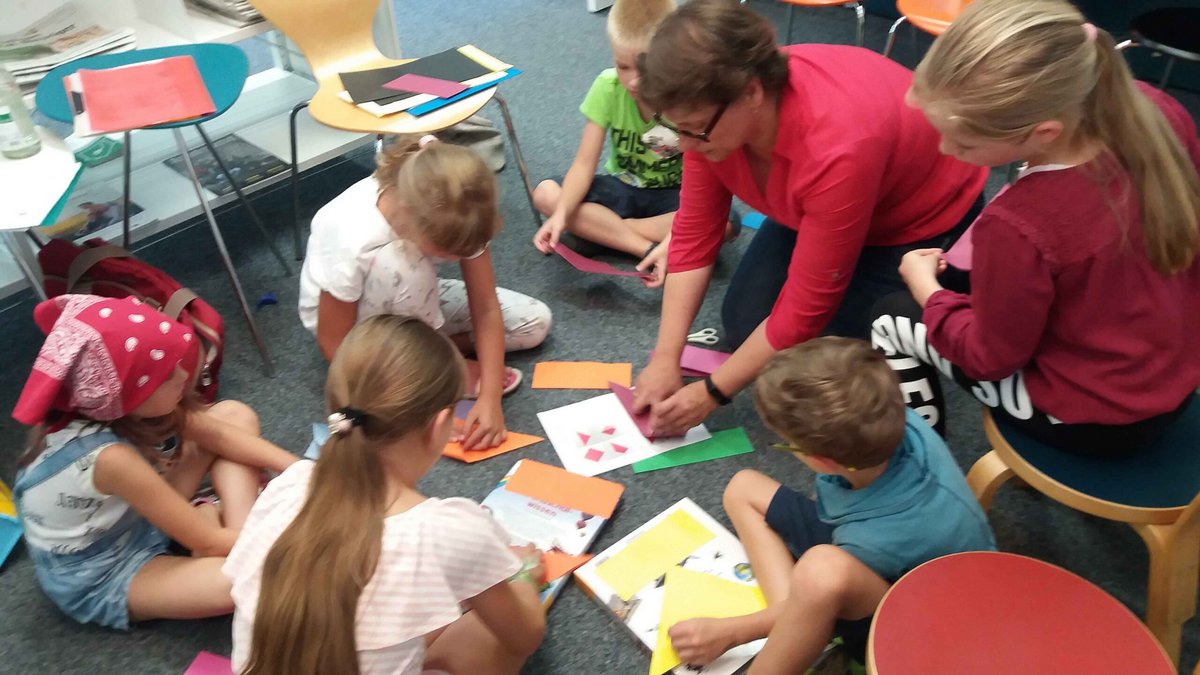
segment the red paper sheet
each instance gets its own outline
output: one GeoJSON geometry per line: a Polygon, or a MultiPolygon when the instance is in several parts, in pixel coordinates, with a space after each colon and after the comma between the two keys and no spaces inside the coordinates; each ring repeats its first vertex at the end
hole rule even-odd
{"type": "Polygon", "coordinates": [[[554,247],[554,251],[576,269],[585,272],[616,276],[647,277],[652,276],[636,271],[626,271],[620,270],[607,263],[591,259],[581,255],[563,244],[560,244],[554,247]]]}
{"type": "Polygon", "coordinates": [[[625,488],[621,484],[595,477],[588,477],[569,472],[562,468],[524,459],[505,485],[505,489],[552,504],[605,518],[611,517],[625,488]]]}
{"type": "MultiPolygon", "coordinates": [[[[648,439],[661,438],[669,437],[660,434],[658,435],[653,434],[650,424],[650,413],[648,412],[639,415],[634,413],[634,399],[635,395],[633,390],[616,383],[610,382],[610,388],[616,396],[627,413],[634,422],[640,433],[648,439]]],[[[678,434],[679,437],[684,434],[678,434]]]]}
{"type": "Polygon", "coordinates": [[[92,130],[96,133],[131,130],[155,125],[198,118],[215,111],[215,106],[192,56],[177,56],[159,60],[100,70],[83,69],[78,71],[82,92],[83,102],[92,130]]]}
{"type": "Polygon", "coordinates": [[[384,84],[383,87],[400,91],[431,95],[440,98],[449,98],[457,95],[467,90],[467,86],[457,82],[409,73],[396,78],[384,84]]]}

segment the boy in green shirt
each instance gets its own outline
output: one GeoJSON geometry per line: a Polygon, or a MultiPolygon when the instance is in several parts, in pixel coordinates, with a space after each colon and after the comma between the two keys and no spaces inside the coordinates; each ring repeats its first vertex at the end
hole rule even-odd
{"type": "Polygon", "coordinates": [[[637,57],[645,51],[659,23],[675,8],[675,0],[616,0],[606,23],[616,66],[599,74],[579,109],[587,119],[577,154],[561,185],[553,180],[543,180],[534,191],[534,204],[547,219],[532,240],[542,253],[550,253],[565,230],[580,238],[645,259],[668,235],[679,200],[679,189],[682,179],[682,161],[675,134],[653,121],[653,112],[637,99],[637,57]],[[594,175],[607,136],[611,145],[604,174],[594,175]]]}

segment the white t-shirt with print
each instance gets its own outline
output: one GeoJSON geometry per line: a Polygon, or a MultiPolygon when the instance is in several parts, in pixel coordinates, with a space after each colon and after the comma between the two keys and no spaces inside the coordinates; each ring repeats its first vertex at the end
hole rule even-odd
{"type": "MultiPolygon", "coordinates": [[[[87,548],[121,519],[132,508],[126,501],[118,497],[101,493],[94,485],[94,469],[99,453],[113,443],[108,443],[98,447],[45,481],[25,491],[20,501],[21,514],[24,522],[25,538],[29,545],[58,554],[71,554],[87,548]]],[[[102,431],[106,427],[78,419],[46,437],[46,449],[26,470],[31,470],[72,439],[83,437],[102,431]]]]}
{"type": "MultiPolygon", "coordinates": [[[[407,511],[385,518],[380,557],[373,575],[364,588],[357,605],[355,636],[361,675],[414,675],[421,672],[425,653],[425,635],[458,620],[462,613],[461,603],[510,578],[522,565],[509,549],[507,533],[476,503],[465,498],[428,499],[407,511]]],[[[315,462],[301,459],[271,481],[255,503],[221,571],[231,582],[234,604],[232,664],[238,673],[248,661],[265,558],[281,533],[291,524],[306,500],[315,462]]]]}
{"type": "Polygon", "coordinates": [[[377,183],[371,176],[354,184],[319,210],[313,218],[306,256],[301,273],[299,312],[303,325],[311,332],[316,332],[319,297],[323,290],[342,302],[358,302],[357,322],[382,313],[417,317],[434,328],[442,328],[444,318],[439,303],[437,261],[424,255],[415,244],[397,236],[377,207],[377,183]]]}

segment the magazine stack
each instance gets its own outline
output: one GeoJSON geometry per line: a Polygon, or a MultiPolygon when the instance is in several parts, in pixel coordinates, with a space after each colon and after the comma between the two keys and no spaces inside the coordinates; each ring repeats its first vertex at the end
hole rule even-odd
{"type": "Polygon", "coordinates": [[[239,27],[244,27],[263,20],[261,15],[250,3],[243,0],[187,0],[188,4],[195,9],[225,23],[239,27]]]}
{"type": "Polygon", "coordinates": [[[24,93],[32,92],[46,73],[59,65],[86,56],[131,50],[135,48],[134,31],[129,28],[111,28],[98,25],[79,9],[74,2],[68,2],[27,26],[13,33],[0,35],[0,59],[14,76],[24,93]]]}

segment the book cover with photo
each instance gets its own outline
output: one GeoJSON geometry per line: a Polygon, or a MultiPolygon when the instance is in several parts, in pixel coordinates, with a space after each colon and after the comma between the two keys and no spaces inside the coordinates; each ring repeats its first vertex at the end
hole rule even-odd
{"type": "MultiPolygon", "coordinates": [[[[230,134],[214,141],[213,145],[238,186],[242,189],[289,170],[289,166],[284,161],[234,134],[230,134]]],[[[206,146],[202,145],[189,150],[189,156],[202,186],[211,193],[222,196],[233,193],[233,188],[206,146]]],[[[171,168],[186,178],[188,177],[186,165],[179,154],[163,161],[171,168]]]]}
{"type": "MultiPolygon", "coordinates": [[[[119,239],[123,228],[124,212],[123,192],[106,181],[89,184],[82,181],[71,193],[57,221],[40,229],[38,233],[69,240],[84,240],[99,236],[110,241],[119,239]]],[[[132,199],[129,206],[131,231],[155,221],[154,217],[132,199]]]]}

